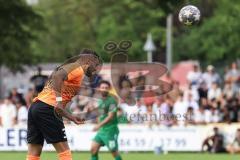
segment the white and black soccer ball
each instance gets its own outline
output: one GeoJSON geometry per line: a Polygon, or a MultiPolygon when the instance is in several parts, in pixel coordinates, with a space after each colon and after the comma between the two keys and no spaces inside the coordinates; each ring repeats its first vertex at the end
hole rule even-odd
{"type": "Polygon", "coordinates": [[[200,20],[201,14],[199,9],[195,6],[191,5],[188,5],[184,7],[180,10],[179,15],[179,21],[184,24],[190,26],[188,25],[192,25],[198,23],[200,20]]]}

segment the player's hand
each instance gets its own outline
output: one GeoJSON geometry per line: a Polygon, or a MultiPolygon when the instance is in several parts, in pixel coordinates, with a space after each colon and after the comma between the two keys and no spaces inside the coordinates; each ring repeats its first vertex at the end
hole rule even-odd
{"type": "Polygon", "coordinates": [[[100,128],[97,124],[93,129],[94,132],[99,130],[99,128],[100,128]]]}
{"type": "Polygon", "coordinates": [[[54,108],[56,113],[60,116],[64,115],[63,114],[63,108],[62,103],[58,102],[55,108],[54,108]]]}
{"type": "Polygon", "coordinates": [[[74,116],[72,120],[76,125],[84,124],[85,122],[85,120],[80,118],[76,116],[74,116]]]}

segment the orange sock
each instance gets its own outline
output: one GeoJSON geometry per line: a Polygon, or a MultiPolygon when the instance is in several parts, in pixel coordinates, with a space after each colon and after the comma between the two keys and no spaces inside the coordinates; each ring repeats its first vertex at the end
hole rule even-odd
{"type": "Polygon", "coordinates": [[[69,150],[67,150],[58,154],[59,160],[72,160],[72,158],[71,151],[69,150]]]}
{"type": "Polygon", "coordinates": [[[31,155],[27,155],[27,156],[26,160],[40,160],[40,157],[31,155]]]}

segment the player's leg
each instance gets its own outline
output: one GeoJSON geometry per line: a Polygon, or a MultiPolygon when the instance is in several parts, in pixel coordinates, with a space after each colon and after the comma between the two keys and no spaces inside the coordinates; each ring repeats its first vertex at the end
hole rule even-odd
{"type": "Polygon", "coordinates": [[[42,151],[42,148],[43,146],[39,144],[28,144],[28,149],[27,158],[25,159],[30,160],[40,160],[40,156],[42,151]]]}
{"type": "Polygon", "coordinates": [[[37,121],[39,128],[39,129],[43,135],[44,138],[48,144],[53,144],[58,154],[59,160],[72,160],[72,157],[71,152],[67,143],[67,139],[65,131],[65,129],[62,118],[57,116],[54,112],[54,107],[40,101],[39,103],[40,107],[38,107],[37,113],[37,121]]]}
{"type": "Polygon", "coordinates": [[[37,105],[36,103],[33,103],[28,112],[28,118],[27,135],[28,149],[27,158],[25,159],[30,160],[39,160],[42,150],[44,139],[42,134],[37,125],[35,117],[35,109],[37,105]]]}
{"type": "Polygon", "coordinates": [[[68,145],[67,141],[63,142],[53,143],[53,145],[58,154],[58,156],[59,160],[72,160],[72,157],[70,149],[68,145]]]}
{"type": "Polygon", "coordinates": [[[122,159],[118,151],[118,132],[114,133],[114,132],[108,136],[105,136],[103,139],[104,143],[105,143],[109,150],[112,154],[115,159],[116,160],[122,160],[122,159]]]}
{"type": "Polygon", "coordinates": [[[98,153],[101,146],[102,145],[94,141],[92,141],[91,148],[91,160],[98,160],[98,153]]]}
{"type": "Polygon", "coordinates": [[[91,147],[91,160],[98,160],[98,153],[101,146],[104,146],[104,143],[101,136],[101,133],[97,133],[92,142],[91,147]]]}
{"type": "Polygon", "coordinates": [[[122,160],[122,159],[118,151],[113,151],[111,152],[113,156],[115,159],[116,160],[122,160]]]}

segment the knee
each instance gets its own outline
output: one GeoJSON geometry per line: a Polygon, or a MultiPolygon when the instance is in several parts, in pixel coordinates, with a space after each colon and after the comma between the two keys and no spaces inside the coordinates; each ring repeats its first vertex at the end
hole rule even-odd
{"type": "Polygon", "coordinates": [[[96,147],[92,147],[91,150],[91,154],[97,154],[98,152],[98,148],[96,147]]]}
{"type": "Polygon", "coordinates": [[[37,156],[39,157],[41,154],[42,150],[42,146],[40,145],[38,145],[28,144],[28,155],[37,156]]]}
{"type": "Polygon", "coordinates": [[[112,151],[112,154],[114,158],[118,157],[119,155],[120,154],[116,151],[112,151]]]}

